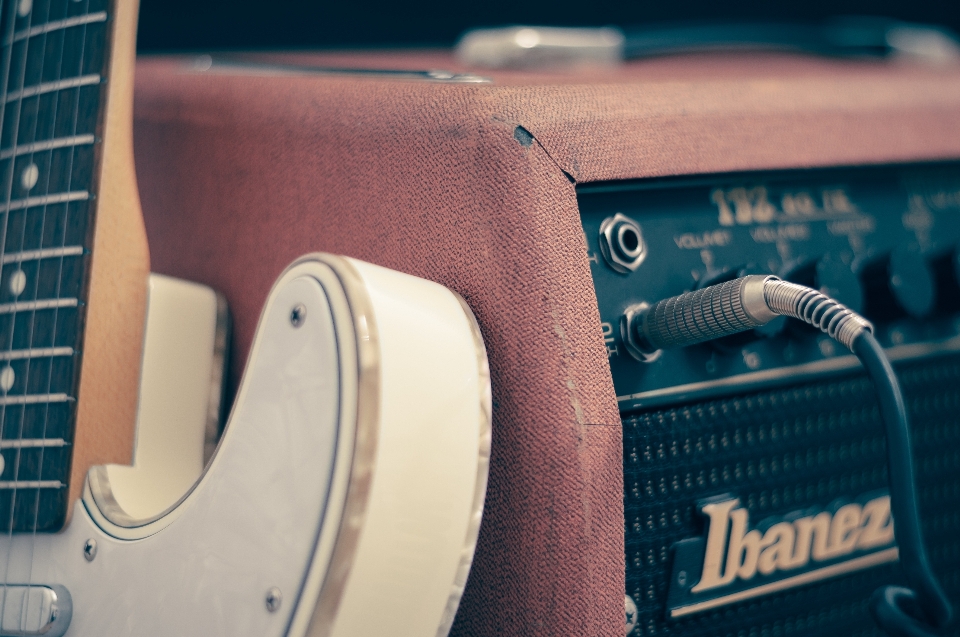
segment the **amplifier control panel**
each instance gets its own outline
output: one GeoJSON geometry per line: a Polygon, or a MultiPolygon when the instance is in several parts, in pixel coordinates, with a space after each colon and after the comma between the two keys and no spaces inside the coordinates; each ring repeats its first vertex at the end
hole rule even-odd
{"type": "Polygon", "coordinates": [[[770,274],[823,291],[873,322],[876,335],[895,361],[960,350],[960,164],[727,175],[579,186],[578,200],[608,356],[622,411],[858,367],[857,360],[838,343],[796,321],[780,318],[758,329],[710,343],[644,356],[626,349],[622,333],[624,312],[633,307],[748,274],[770,274]]]}

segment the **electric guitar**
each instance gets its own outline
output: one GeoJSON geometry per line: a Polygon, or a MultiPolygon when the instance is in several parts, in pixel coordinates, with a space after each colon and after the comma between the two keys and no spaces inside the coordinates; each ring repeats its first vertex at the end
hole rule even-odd
{"type": "Polygon", "coordinates": [[[480,332],[469,308],[456,294],[437,284],[348,258],[322,254],[305,255],[282,272],[266,302],[233,408],[221,433],[220,418],[227,325],[224,300],[207,287],[150,274],[147,244],[137,194],[132,151],[132,87],[137,9],[136,0],[8,0],[0,6],[0,94],[0,171],[3,205],[0,220],[0,636],[204,635],[445,635],[452,623],[472,559],[483,504],[490,448],[490,376],[480,332]]]}

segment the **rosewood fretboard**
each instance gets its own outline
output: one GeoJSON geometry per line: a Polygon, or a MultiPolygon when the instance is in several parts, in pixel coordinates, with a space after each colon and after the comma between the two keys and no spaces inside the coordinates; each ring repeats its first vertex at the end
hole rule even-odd
{"type": "Polygon", "coordinates": [[[108,0],[2,0],[0,90],[4,105],[0,122],[0,331],[0,453],[4,463],[0,478],[0,531],[55,531],[62,526],[66,510],[90,258],[99,160],[100,137],[111,4],[108,0]]]}

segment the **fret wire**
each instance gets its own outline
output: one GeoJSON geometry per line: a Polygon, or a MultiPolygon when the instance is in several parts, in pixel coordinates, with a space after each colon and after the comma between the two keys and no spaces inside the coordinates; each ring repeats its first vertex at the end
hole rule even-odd
{"type": "MultiPolygon", "coordinates": [[[[14,68],[13,63],[13,48],[12,44],[15,27],[15,17],[18,3],[14,0],[10,0],[9,4],[10,8],[10,22],[11,36],[4,40],[4,54],[6,65],[3,83],[4,97],[9,91],[14,68]]],[[[21,108],[17,108],[13,129],[13,138],[12,145],[16,146],[19,139],[19,128],[21,108]]],[[[17,523],[15,502],[11,502],[9,516],[10,528],[11,535],[17,523]]],[[[6,214],[3,223],[3,233],[0,239],[0,252],[5,247],[6,237],[9,221],[9,214],[6,214]]],[[[17,64],[25,77],[29,51],[28,47],[24,47],[23,60],[17,64]]],[[[4,198],[8,204],[12,196],[12,170],[11,178],[6,181],[7,192],[4,198]]],[[[7,109],[3,107],[0,111],[0,132],[6,125],[5,117],[7,109]]],[[[19,473],[19,454],[17,454],[12,476],[15,481],[19,473]]],[[[6,410],[3,408],[3,423],[0,429],[0,434],[4,433],[7,428],[6,410]]],[[[28,27],[32,22],[34,13],[30,12],[27,21],[28,27]]],[[[10,555],[8,551],[6,558],[7,562],[7,568],[9,568],[10,555]]],[[[7,574],[4,573],[4,586],[5,588],[7,574]]],[[[22,437],[22,429],[18,437],[22,437]]]]}
{"type": "Polygon", "coordinates": [[[75,400],[68,395],[63,393],[56,393],[54,394],[34,394],[9,396],[11,395],[0,396],[0,406],[33,404],[46,403],[57,403],[70,402],[75,400]]]}
{"type": "Polygon", "coordinates": [[[8,103],[22,99],[56,91],[100,84],[102,77],[98,74],[90,74],[81,76],[43,83],[25,87],[19,90],[11,92],[6,95],[5,101],[8,103]]]}
{"type": "Polygon", "coordinates": [[[57,480],[48,480],[32,481],[27,480],[23,481],[0,481],[0,490],[13,489],[55,488],[58,489],[63,488],[65,485],[61,482],[57,480]]]}
{"type": "Polygon", "coordinates": [[[64,298],[62,299],[45,299],[33,301],[27,301],[3,304],[0,304],[0,314],[6,314],[15,313],[23,311],[30,311],[70,307],[77,307],[79,303],[77,298],[64,298]]]}
{"type": "Polygon", "coordinates": [[[82,255],[84,251],[83,246],[68,246],[64,247],[40,249],[4,254],[0,262],[5,265],[11,263],[37,260],[49,258],[76,256],[82,255]]]}
{"type": "Polygon", "coordinates": [[[0,160],[8,159],[12,157],[61,148],[93,144],[96,140],[93,134],[84,134],[58,138],[25,144],[9,149],[0,152],[0,160]]]}
{"type": "MultiPolygon", "coordinates": [[[[80,85],[85,81],[90,81],[89,77],[85,80],[82,78],[68,78],[65,82],[63,72],[64,50],[61,50],[57,70],[56,76],[60,81],[56,83],[46,85],[56,91],[68,88],[72,85],[80,85]]],[[[40,514],[40,492],[38,488],[34,506],[33,522],[27,526],[32,526],[32,530],[35,535],[40,514]]],[[[39,447],[39,464],[37,477],[38,483],[37,487],[40,487],[39,481],[42,481],[44,477],[44,468],[45,447],[39,447]]],[[[72,177],[74,158],[74,153],[70,153],[68,159],[70,167],[67,172],[68,178],[68,184],[65,189],[68,191],[74,190],[75,186],[72,185],[72,177]]],[[[47,434],[47,426],[50,407],[48,400],[43,410],[44,416],[41,437],[45,438],[47,434]]],[[[63,276],[63,260],[60,258],[59,265],[60,274],[56,288],[55,296],[61,296],[61,288],[60,284],[63,276]]],[[[43,212],[42,222],[39,231],[39,237],[43,237],[45,233],[47,210],[45,205],[43,212]]],[[[20,430],[17,437],[22,439],[24,435],[24,421],[26,413],[26,409],[24,409],[20,416],[20,430]]],[[[51,388],[53,369],[52,363],[47,371],[47,383],[46,390],[49,394],[51,388]]],[[[28,342],[33,345],[35,320],[30,322],[28,342]]],[[[51,188],[51,177],[49,171],[46,180],[46,185],[42,192],[50,193],[51,188]]],[[[33,359],[27,358],[26,365],[25,377],[30,377],[30,366],[33,359]]],[[[59,100],[55,99],[53,106],[53,111],[54,123],[56,120],[56,113],[58,112],[59,100]]],[[[17,468],[15,474],[12,476],[13,480],[17,480],[21,477],[19,473],[19,458],[20,454],[18,451],[17,468]]],[[[21,249],[26,243],[26,235],[22,232],[20,245],[21,249]]],[[[89,28],[82,25],[82,32],[85,36],[89,28]]],[[[76,119],[75,118],[73,133],[74,135],[78,132],[76,126],[76,119]]],[[[28,94],[28,90],[25,88],[21,89],[24,97],[28,94]]],[[[56,319],[58,311],[54,308],[54,324],[56,324],[56,319]]],[[[59,244],[62,246],[66,243],[65,237],[60,240],[59,244]]],[[[78,101],[81,93],[80,89],[75,91],[78,101]]],[[[39,95],[40,89],[30,89],[39,95]]],[[[34,295],[36,295],[37,289],[37,283],[34,286],[34,295]]],[[[80,58],[82,67],[83,53],[82,55],[82,48],[80,58]]],[[[99,83],[100,77],[96,75],[96,82],[99,83]]],[[[48,36],[43,36],[45,42],[49,39],[48,36]]],[[[36,129],[35,127],[33,137],[36,138],[36,129]]],[[[89,0],[87,0],[86,8],[89,8],[89,0]]],[[[103,13],[103,19],[106,20],[106,13],[103,13]]],[[[6,243],[6,237],[4,237],[4,248],[6,243]]],[[[60,187],[55,187],[54,190],[60,190],[60,187]]],[[[8,202],[12,197],[8,194],[8,202]]],[[[44,64],[41,61],[41,70],[44,64]]],[[[68,71],[70,75],[74,71],[68,71]]],[[[21,99],[21,109],[22,107],[22,97],[21,99]]],[[[61,96],[58,92],[57,97],[61,96]]],[[[26,228],[24,224],[24,233],[26,228]]],[[[31,582],[28,578],[28,584],[31,582]]]]}
{"type": "Polygon", "coordinates": [[[9,440],[0,440],[0,449],[15,449],[38,448],[42,447],[47,448],[58,448],[71,445],[61,438],[53,439],[31,439],[9,440]]]}
{"type": "Polygon", "coordinates": [[[5,46],[24,39],[67,28],[106,21],[108,14],[104,11],[78,16],[61,20],[53,21],[14,33],[12,38],[5,40],[3,44],[5,46]]]}
{"type": "Polygon", "coordinates": [[[0,361],[20,360],[30,358],[53,357],[63,357],[74,356],[75,350],[71,347],[62,346],[64,347],[35,348],[11,350],[0,352],[0,361]]]}
{"type": "Polygon", "coordinates": [[[0,211],[8,211],[60,203],[88,200],[90,196],[87,191],[75,191],[73,192],[59,193],[10,201],[6,206],[0,206],[0,211]]]}

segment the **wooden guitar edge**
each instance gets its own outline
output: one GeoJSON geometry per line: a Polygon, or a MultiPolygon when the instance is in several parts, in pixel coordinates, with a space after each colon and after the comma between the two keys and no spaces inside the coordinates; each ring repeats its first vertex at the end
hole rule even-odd
{"type": "Polygon", "coordinates": [[[149,256],[135,173],[132,135],[135,52],[139,0],[116,0],[110,37],[112,41],[103,127],[101,175],[99,186],[83,343],[67,516],[69,521],[75,503],[81,494],[87,472],[91,466],[103,464],[132,464],[146,311],[149,256]]]}

